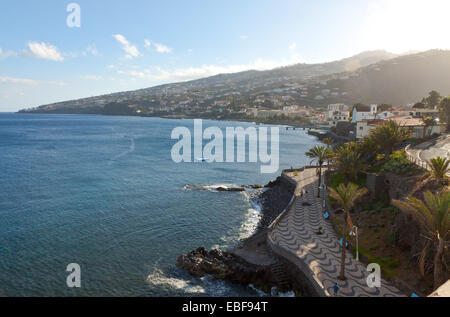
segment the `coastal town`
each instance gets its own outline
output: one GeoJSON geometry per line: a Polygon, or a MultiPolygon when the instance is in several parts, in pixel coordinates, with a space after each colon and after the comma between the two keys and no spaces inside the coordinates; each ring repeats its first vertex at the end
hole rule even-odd
{"type": "Polygon", "coordinates": [[[449,22],[450,0],[321,0],[232,0],[38,1],[0,1],[0,137],[0,299],[3,308],[10,304],[13,312],[34,305],[42,311],[42,302],[61,316],[69,306],[58,307],[59,298],[77,298],[74,308],[86,313],[82,301],[118,312],[116,308],[137,309],[119,298],[141,298],[144,311],[215,316],[251,313],[275,315],[312,314],[335,316],[342,311],[347,314],[392,313],[394,309],[373,302],[393,300],[405,315],[430,301],[435,313],[448,314],[445,297],[450,297],[450,51],[449,22]],[[114,302],[105,306],[103,297],[114,302]]]}
{"type": "MultiPolygon", "coordinates": [[[[297,296],[388,297],[400,297],[449,296],[450,282],[447,274],[450,195],[449,189],[450,173],[450,97],[441,97],[435,90],[416,104],[402,107],[393,107],[389,105],[354,105],[352,111],[346,104],[331,104],[322,116],[323,131],[317,134],[325,144],[314,147],[305,154],[312,159],[311,165],[285,170],[277,180],[267,185],[264,193],[263,220],[258,231],[240,246],[226,252],[200,248],[178,258],[178,266],[185,269],[195,276],[213,275],[219,278],[245,284],[252,283],[265,290],[293,290],[297,296]],[[277,193],[281,191],[290,194],[282,199],[277,193]],[[378,268],[378,278],[372,275],[378,268]]],[[[299,108],[290,106],[285,109],[286,116],[295,115],[299,108]]]]}
{"type": "MultiPolygon", "coordinates": [[[[323,142],[304,154],[313,160],[310,166],[299,166],[283,171],[279,178],[265,186],[258,185],[263,205],[259,230],[240,246],[226,251],[200,248],[178,257],[177,265],[195,277],[210,275],[244,285],[253,285],[267,293],[289,291],[298,296],[368,296],[405,297],[445,296],[449,288],[447,265],[450,153],[450,97],[442,96],[438,88],[421,94],[411,91],[403,98],[393,91],[382,96],[370,96],[372,90],[362,95],[361,79],[386,73],[389,69],[403,65],[405,69],[427,60],[431,63],[449,55],[449,51],[430,51],[407,58],[400,57],[383,61],[353,70],[330,74],[337,66],[313,65],[309,72],[303,70],[301,78],[289,76],[289,67],[266,72],[245,72],[138,90],[57,103],[19,111],[20,113],[93,114],[180,119],[202,119],[240,121],[261,125],[281,126],[285,129],[305,130],[323,142]],[[380,272],[379,287],[372,287],[366,283],[370,273],[366,267],[377,263],[380,272]],[[384,100],[378,103],[367,102],[363,100],[384,100]]],[[[218,188],[217,192],[246,192],[247,186],[236,188],[218,188]]]]}

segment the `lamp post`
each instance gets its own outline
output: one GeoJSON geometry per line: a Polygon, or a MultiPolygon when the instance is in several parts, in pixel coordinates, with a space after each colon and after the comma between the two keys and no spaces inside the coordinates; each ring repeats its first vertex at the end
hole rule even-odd
{"type": "Polygon", "coordinates": [[[325,211],[326,207],[326,203],[327,191],[327,187],[325,183],[324,183],[320,186],[322,187],[323,195],[323,208],[325,211]]]}
{"type": "Polygon", "coordinates": [[[351,236],[355,236],[356,240],[356,261],[359,261],[359,255],[358,238],[358,228],[357,226],[353,226],[352,231],[350,234],[351,236]]]}

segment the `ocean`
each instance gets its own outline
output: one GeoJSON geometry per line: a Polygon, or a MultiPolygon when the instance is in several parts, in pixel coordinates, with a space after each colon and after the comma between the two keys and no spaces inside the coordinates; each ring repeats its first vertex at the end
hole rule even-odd
{"type": "MultiPolygon", "coordinates": [[[[258,219],[258,208],[249,201],[248,193],[186,190],[184,186],[191,184],[213,187],[223,185],[265,184],[278,176],[284,168],[307,165],[310,160],[303,154],[319,141],[302,130],[293,131],[280,127],[280,170],[273,174],[260,174],[260,163],[174,163],[171,158],[171,148],[178,141],[170,139],[174,127],[185,126],[193,130],[193,120],[85,115],[35,115],[0,113],[0,296],[260,296],[264,294],[250,286],[244,287],[229,282],[215,281],[210,277],[194,278],[175,266],[177,257],[198,247],[227,249],[254,232],[258,219]],[[69,288],[66,284],[68,263],[78,263],[81,268],[81,288],[69,288]]],[[[256,125],[248,123],[203,120],[203,126],[232,127],[247,127],[256,125]]]]}

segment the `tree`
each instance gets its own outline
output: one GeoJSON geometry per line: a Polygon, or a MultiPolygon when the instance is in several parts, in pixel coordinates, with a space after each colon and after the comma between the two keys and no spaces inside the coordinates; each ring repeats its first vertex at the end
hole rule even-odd
{"type": "Polygon", "coordinates": [[[323,143],[327,145],[328,149],[333,143],[333,140],[329,138],[324,138],[322,141],[323,143]]]}
{"type": "Polygon", "coordinates": [[[362,140],[357,143],[358,148],[358,152],[361,154],[361,158],[366,162],[370,162],[375,160],[377,156],[379,149],[378,151],[378,146],[374,140],[374,138],[370,136],[368,136],[362,140]]]}
{"type": "Polygon", "coordinates": [[[445,97],[447,98],[443,98],[439,105],[439,111],[440,119],[442,122],[447,124],[447,131],[449,131],[450,129],[450,97],[445,97]]]}
{"type": "Polygon", "coordinates": [[[423,138],[426,138],[427,134],[428,127],[432,127],[436,125],[436,122],[434,118],[428,116],[424,116],[422,120],[424,124],[423,138]]]}
{"type": "Polygon", "coordinates": [[[350,183],[348,185],[340,184],[336,189],[332,188],[329,188],[329,196],[335,199],[344,211],[344,217],[345,219],[343,229],[343,239],[341,249],[341,267],[339,279],[341,280],[345,280],[345,263],[346,253],[347,235],[347,231],[349,226],[353,227],[352,221],[350,215],[350,210],[354,207],[355,201],[367,193],[367,188],[359,188],[356,184],[350,183]]]}
{"type": "Polygon", "coordinates": [[[351,142],[338,148],[336,152],[336,165],[338,169],[345,174],[347,181],[352,180],[356,181],[358,175],[366,166],[364,160],[362,159],[358,144],[355,142],[351,142]]]}
{"type": "Polygon", "coordinates": [[[420,102],[416,103],[413,107],[413,108],[418,109],[424,109],[426,108],[426,104],[423,102],[420,102]]]}
{"type": "Polygon", "coordinates": [[[445,246],[448,242],[450,230],[450,219],[449,215],[450,201],[450,192],[445,192],[439,195],[434,195],[430,192],[425,192],[425,202],[413,197],[408,197],[405,201],[394,200],[392,204],[401,210],[410,214],[423,228],[427,241],[420,258],[420,270],[423,277],[425,273],[424,265],[427,252],[430,247],[434,248],[435,255],[434,260],[434,289],[436,289],[444,283],[443,269],[445,246]]]}
{"type": "Polygon", "coordinates": [[[442,183],[448,178],[447,175],[450,171],[450,161],[446,158],[440,157],[436,157],[427,162],[430,167],[431,171],[431,177],[438,181],[442,183]]]}
{"type": "Polygon", "coordinates": [[[404,141],[410,138],[411,134],[411,129],[401,126],[394,121],[393,120],[389,120],[381,126],[379,126],[371,132],[370,137],[372,137],[374,142],[378,145],[380,151],[386,154],[386,158],[389,159],[390,155],[394,150],[395,145],[404,141]]]}
{"type": "Polygon", "coordinates": [[[394,107],[390,104],[381,104],[377,106],[378,113],[380,113],[388,110],[392,110],[393,108],[394,107]]]}
{"type": "Polygon", "coordinates": [[[321,175],[322,177],[322,167],[325,161],[326,160],[332,155],[330,149],[323,146],[316,146],[307,152],[306,153],[306,157],[307,156],[314,159],[311,161],[311,165],[315,160],[318,163],[319,167],[319,176],[318,193],[318,197],[320,197],[321,175]]]}
{"type": "Polygon", "coordinates": [[[440,102],[442,97],[441,96],[437,91],[434,90],[430,92],[428,97],[425,99],[427,104],[429,108],[434,108],[434,107],[439,105],[440,102]]]}

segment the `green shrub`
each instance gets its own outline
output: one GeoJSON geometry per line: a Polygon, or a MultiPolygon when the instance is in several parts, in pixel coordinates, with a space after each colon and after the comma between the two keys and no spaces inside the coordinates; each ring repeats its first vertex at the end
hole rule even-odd
{"type": "Polygon", "coordinates": [[[414,172],[418,170],[418,167],[414,164],[408,161],[405,154],[404,150],[395,152],[390,156],[390,160],[381,166],[380,171],[382,173],[390,172],[399,175],[411,176],[414,172]]]}

